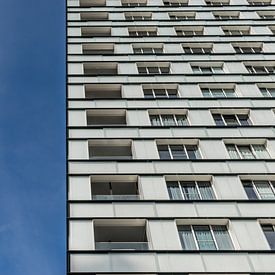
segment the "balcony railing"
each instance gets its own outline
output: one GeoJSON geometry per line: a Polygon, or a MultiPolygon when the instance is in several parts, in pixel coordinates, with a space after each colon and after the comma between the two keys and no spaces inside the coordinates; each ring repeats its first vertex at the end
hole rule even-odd
{"type": "Polygon", "coordinates": [[[96,250],[147,250],[149,249],[148,244],[147,242],[96,242],[95,245],[96,250]]]}
{"type": "Polygon", "coordinates": [[[138,195],[93,195],[92,198],[94,200],[140,200],[140,196],[138,195]]]}

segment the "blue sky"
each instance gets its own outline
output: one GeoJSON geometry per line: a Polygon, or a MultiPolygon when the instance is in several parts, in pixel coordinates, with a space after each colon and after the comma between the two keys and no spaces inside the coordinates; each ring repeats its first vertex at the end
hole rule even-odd
{"type": "Polygon", "coordinates": [[[65,16],[64,12],[65,0],[7,0],[1,1],[0,12],[1,23],[0,28],[1,39],[0,44],[0,266],[1,274],[10,275],[16,274],[25,275],[55,275],[65,274],[65,97],[65,35],[64,28],[65,16]]]}

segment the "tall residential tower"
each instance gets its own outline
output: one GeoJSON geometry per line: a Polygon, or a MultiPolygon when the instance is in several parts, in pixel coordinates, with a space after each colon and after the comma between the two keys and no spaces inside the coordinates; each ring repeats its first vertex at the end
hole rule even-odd
{"type": "Polygon", "coordinates": [[[275,0],[67,0],[67,154],[68,274],[111,275],[115,274],[156,275],[268,274],[275,273],[275,48],[275,0]]]}

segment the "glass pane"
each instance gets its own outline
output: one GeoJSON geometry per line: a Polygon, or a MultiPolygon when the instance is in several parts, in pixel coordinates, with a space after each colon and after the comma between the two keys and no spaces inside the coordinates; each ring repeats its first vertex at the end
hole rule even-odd
{"type": "Polygon", "coordinates": [[[178,126],[184,126],[188,125],[188,123],[187,119],[185,115],[176,115],[176,118],[178,126]]]}
{"type": "Polygon", "coordinates": [[[271,97],[275,97],[275,88],[270,88],[268,89],[271,96],[271,97]]]}
{"type": "Polygon", "coordinates": [[[177,89],[167,89],[167,91],[169,98],[177,98],[178,96],[178,94],[177,89]]]}
{"type": "Polygon", "coordinates": [[[233,245],[227,229],[226,226],[216,225],[212,227],[214,235],[217,245],[220,250],[233,250],[233,245]]]}
{"type": "Polygon", "coordinates": [[[146,98],[153,98],[154,96],[153,95],[153,91],[150,89],[144,89],[143,91],[145,99],[146,98]]]}
{"type": "Polygon", "coordinates": [[[238,115],[238,120],[239,118],[240,125],[245,126],[251,125],[250,124],[249,119],[247,115],[238,115]]]}
{"type": "Polygon", "coordinates": [[[173,115],[161,115],[162,121],[164,126],[175,126],[176,124],[175,120],[174,119],[173,115]]]}
{"type": "Polygon", "coordinates": [[[222,89],[211,89],[212,95],[215,97],[225,97],[225,96],[222,89]]]}
{"type": "Polygon", "coordinates": [[[201,89],[203,96],[204,97],[211,97],[211,93],[210,93],[209,89],[201,89]]]}
{"type": "Polygon", "coordinates": [[[243,181],[243,185],[246,193],[249,200],[258,200],[257,194],[255,192],[252,184],[251,181],[243,181]]]}
{"type": "Polygon", "coordinates": [[[235,93],[234,89],[224,89],[224,94],[225,92],[226,97],[236,97],[236,93],[235,93]]]}
{"type": "Polygon", "coordinates": [[[262,199],[275,199],[275,196],[273,191],[268,181],[254,181],[255,186],[259,194],[262,199]]]}
{"type": "Polygon", "coordinates": [[[201,156],[199,152],[198,147],[195,145],[187,145],[185,146],[186,148],[187,154],[190,160],[191,159],[200,159],[201,157],[201,156]]]}
{"type": "Polygon", "coordinates": [[[188,200],[200,200],[199,194],[196,188],[195,182],[181,182],[182,191],[185,199],[188,200]]]}
{"type": "Polygon", "coordinates": [[[223,73],[223,71],[222,67],[212,67],[213,72],[216,73],[223,73]]]}
{"type": "Polygon", "coordinates": [[[171,159],[170,152],[169,154],[168,146],[166,145],[159,145],[157,146],[158,150],[160,159],[171,159]]]}
{"type": "Polygon", "coordinates": [[[194,250],[198,249],[196,247],[195,241],[192,234],[191,227],[187,225],[185,226],[180,226],[178,227],[180,240],[181,240],[182,248],[185,250],[194,250]]]}
{"type": "Polygon", "coordinates": [[[231,159],[240,159],[240,157],[236,149],[235,145],[226,145],[227,150],[231,159]]]}
{"type": "Polygon", "coordinates": [[[166,92],[164,89],[154,89],[155,97],[158,98],[166,98],[167,97],[166,92]]]}
{"type": "Polygon", "coordinates": [[[265,97],[269,97],[270,96],[267,89],[265,88],[260,88],[260,90],[263,96],[265,97]]]}
{"type": "Polygon", "coordinates": [[[210,200],[215,199],[215,196],[210,182],[197,182],[201,197],[204,200],[210,200]]]}
{"type": "Polygon", "coordinates": [[[173,159],[187,159],[186,152],[185,154],[184,147],[181,145],[170,145],[171,152],[173,157],[173,159]]]}
{"type": "Polygon", "coordinates": [[[212,69],[209,67],[201,67],[200,70],[201,68],[201,72],[206,73],[212,73],[212,69]]]}
{"type": "Polygon", "coordinates": [[[218,126],[224,126],[225,125],[221,115],[219,114],[213,114],[213,117],[215,121],[217,127],[218,126]]]}
{"type": "Polygon", "coordinates": [[[256,144],[252,145],[257,157],[257,158],[261,158],[265,159],[268,158],[266,159],[270,158],[270,157],[264,145],[254,145],[256,144]]]}
{"type": "Polygon", "coordinates": [[[138,67],[138,72],[141,74],[147,74],[146,68],[144,67],[138,67]]]}
{"type": "Polygon", "coordinates": [[[158,115],[151,115],[150,117],[152,127],[153,126],[161,126],[161,121],[158,115]]]}
{"type": "Polygon", "coordinates": [[[254,159],[255,157],[252,152],[250,146],[240,145],[238,147],[240,153],[242,157],[242,158],[247,159],[254,159]]]}
{"type": "Polygon", "coordinates": [[[158,67],[147,67],[149,74],[159,74],[160,72],[158,67]]]}
{"type": "Polygon", "coordinates": [[[223,117],[225,121],[227,126],[234,126],[239,125],[239,124],[235,116],[236,115],[223,115],[223,117]]]}
{"type": "Polygon", "coordinates": [[[216,246],[215,245],[212,234],[211,234],[209,226],[193,226],[193,227],[198,244],[200,250],[216,250],[216,246]]]}
{"type": "Polygon", "coordinates": [[[263,230],[267,240],[270,246],[271,250],[275,250],[275,234],[273,225],[262,225],[263,230]]]}
{"type": "Polygon", "coordinates": [[[169,67],[160,67],[160,68],[161,73],[165,74],[163,73],[169,73],[170,69],[169,67]]]}
{"type": "Polygon", "coordinates": [[[173,200],[181,200],[183,199],[182,196],[178,182],[168,182],[167,185],[169,196],[170,199],[173,200]]]}

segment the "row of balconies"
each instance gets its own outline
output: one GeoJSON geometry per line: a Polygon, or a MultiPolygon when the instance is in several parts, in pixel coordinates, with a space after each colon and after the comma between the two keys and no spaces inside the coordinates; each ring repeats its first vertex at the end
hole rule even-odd
{"type": "MultiPolygon", "coordinates": [[[[184,84],[160,84],[156,83],[123,85],[117,84],[105,84],[101,83],[99,84],[73,85],[68,86],[68,98],[72,99],[76,98],[99,99],[107,99],[112,100],[113,104],[115,104],[113,99],[125,99],[129,98],[150,99],[166,99],[189,98],[198,98],[196,99],[205,98],[228,98],[230,99],[246,97],[275,97],[275,85],[271,83],[244,84],[240,83],[236,84],[232,83],[218,83],[184,84]]],[[[178,106],[175,101],[173,107],[178,106]]],[[[220,106],[226,107],[220,103],[220,106]]],[[[119,105],[120,107],[125,105],[119,105]]],[[[184,105],[178,105],[182,107],[184,105]]],[[[213,101],[211,107],[214,103],[213,101]]],[[[150,104],[148,106],[149,109],[150,104]]]]}
{"type": "MultiPolygon", "coordinates": [[[[149,26],[145,26],[146,24],[139,26],[130,26],[128,27],[123,25],[118,27],[100,26],[72,27],[68,27],[68,37],[74,36],[75,37],[89,38],[98,37],[109,37],[113,36],[126,37],[147,37],[170,36],[186,37],[201,36],[238,36],[261,35],[271,36],[274,34],[275,30],[273,25],[269,26],[263,25],[252,26],[239,24],[241,25],[208,26],[198,25],[195,26],[190,24],[185,26],[179,22],[178,26],[173,27],[168,25],[159,27],[152,24],[149,26]]],[[[128,26],[132,24],[128,22],[128,26]]]]}
{"type": "Polygon", "coordinates": [[[270,175],[265,175],[251,176],[247,175],[231,177],[218,177],[206,175],[197,175],[192,176],[188,175],[177,175],[146,177],[139,177],[134,175],[130,176],[122,175],[99,175],[88,177],[71,177],[69,180],[69,200],[95,200],[112,201],[123,200],[127,201],[144,200],[181,200],[189,201],[222,200],[236,199],[241,200],[275,200],[275,183],[274,176],[270,175]],[[228,188],[235,188],[233,195],[232,191],[221,191],[224,186],[230,179],[232,184],[228,184],[228,188]],[[150,188],[154,188],[153,183],[155,182],[159,183],[156,187],[158,191],[153,194],[149,192],[150,188]]]}
{"type": "Polygon", "coordinates": [[[123,160],[184,160],[188,159],[193,160],[219,160],[242,159],[246,160],[259,159],[261,160],[274,158],[275,152],[275,143],[273,139],[267,140],[263,138],[253,139],[231,139],[184,139],[156,139],[142,140],[120,139],[69,140],[69,160],[110,160],[114,161],[123,160]]]}
{"type": "Polygon", "coordinates": [[[220,250],[224,251],[229,250],[254,250],[275,250],[275,226],[274,219],[245,220],[215,219],[201,220],[197,219],[183,219],[167,221],[163,220],[157,221],[148,221],[144,219],[96,219],[92,221],[79,221],[75,220],[70,222],[70,235],[69,239],[70,245],[69,250],[152,250],[156,250],[157,248],[170,250],[205,251],[220,250]],[[246,244],[243,236],[248,229],[258,240],[250,240],[251,244],[246,244]],[[166,234],[161,235],[163,239],[169,236],[169,244],[157,244],[156,241],[160,242],[160,233],[163,233],[165,227],[166,234]],[[161,229],[157,235],[157,229],[161,229]],[[83,238],[86,238],[86,242],[84,242],[83,238]],[[250,230],[254,229],[253,234],[250,230]],[[82,235],[78,234],[85,233],[82,235]]]}
{"type": "Polygon", "coordinates": [[[172,11],[166,12],[168,11],[162,12],[160,9],[158,12],[144,11],[138,11],[132,12],[128,11],[117,13],[119,12],[115,12],[99,11],[95,12],[89,11],[77,13],[69,13],[68,20],[95,21],[109,20],[116,21],[131,20],[135,21],[166,20],[227,20],[231,19],[236,20],[243,20],[247,19],[248,20],[267,19],[272,20],[275,16],[275,11],[229,11],[219,11],[221,10],[213,11],[178,11],[176,12],[172,11]]]}
{"type": "Polygon", "coordinates": [[[221,43],[182,43],[178,44],[152,43],[138,43],[126,44],[104,43],[86,43],[81,45],[69,44],[69,54],[99,55],[128,54],[188,54],[192,55],[215,54],[251,54],[270,53],[274,53],[274,43],[270,43],[254,42],[221,43]]]}
{"type": "Polygon", "coordinates": [[[162,127],[199,126],[254,126],[273,126],[275,123],[275,118],[274,111],[265,109],[260,109],[234,108],[214,108],[206,110],[195,110],[182,108],[166,109],[165,108],[161,109],[134,110],[118,109],[98,109],[82,110],[70,110],[68,117],[68,126],[79,127],[87,126],[102,127],[144,126],[162,127]],[[204,116],[203,120],[200,116],[204,116]]]}
{"type": "Polygon", "coordinates": [[[69,6],[73,6],[75,5],[83,7],[87,7],[110,6],[120,6],[127,7],[152,6],[177,7],[193,5],[204,6],[217,6],[238,5],[248,5],[257,6],[257,5],[261,6],[272,5],[274,0],[215,0],[94,0],[96,1],[88,0],[72,1],[68,0],[69,6]]]}
{"type": "Polygon", "coordinates": [[[68,65],[69,75],[99,76],[126,75],[165,75],[170,74],[199,75],[203,76],[208,75],[222,74],[226,75],[231,74],[251,74],[255,75],[270,74],[274,74],[275,70],[275,61],[254,61],[232,62],[210,61],[176,62],[172,62],[160,61],[158,62],[146,61],[133,63],[105,62],[87,62],[83,64],[79,63],[71,63],[68,65]]]}

